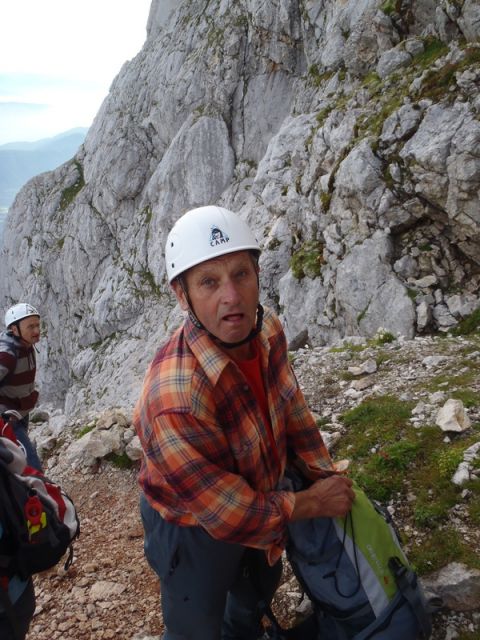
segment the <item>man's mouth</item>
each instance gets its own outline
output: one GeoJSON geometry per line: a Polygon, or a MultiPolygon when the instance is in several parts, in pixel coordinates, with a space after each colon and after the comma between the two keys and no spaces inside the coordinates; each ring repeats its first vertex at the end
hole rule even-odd
{"type": "Polygon", "coordinates": [[[242,320],[245,314],[241,313],[234,313],[230,314],[224,315],[222,319],[227,322],[238,322],[242,320]]]}

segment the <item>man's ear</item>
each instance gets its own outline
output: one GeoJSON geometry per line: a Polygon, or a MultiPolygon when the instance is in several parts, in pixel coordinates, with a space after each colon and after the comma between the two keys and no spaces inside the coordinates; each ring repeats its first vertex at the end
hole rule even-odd
{"type": "Polygon", "coordinates": [[[15,325],[11,325],[9,329],[13,334],[14,335],[18,337],[20,336],[18,326],[14,324],[15,325]]]}
{"type": "Polygon", "coordinates": [[[189,305],[186,297],[185,292],[180,282],[177,277],[171,284],[172,289],[174,292],[177,300],[180,306],[183,311],[187,311],[189,309],[189,305]]]}

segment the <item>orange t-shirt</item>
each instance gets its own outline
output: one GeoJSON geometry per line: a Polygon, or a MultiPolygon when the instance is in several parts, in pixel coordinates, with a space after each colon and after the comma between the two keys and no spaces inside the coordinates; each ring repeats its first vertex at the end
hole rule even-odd
{"type": "Polygon", "coordinates": [[[268,406],[267,397],[261,371],[259,353],[256,346],[253,342],[254,355],[251,359],[236,361],[240,369],[247,379],[261,408],[267,427],[267,431],[272,452],[278,465],[280,464],[277,448],[272,429],[268,406]]]}

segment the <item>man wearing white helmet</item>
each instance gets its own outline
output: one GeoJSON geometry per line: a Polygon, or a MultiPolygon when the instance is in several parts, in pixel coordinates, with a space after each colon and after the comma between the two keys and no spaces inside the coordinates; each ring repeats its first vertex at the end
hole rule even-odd
{"type": "Polygon", "coordinates": [[[40,314],[30,303],[18,303],[6,310],[5,319],[6,330],[0,334],[0,413],[10,410],[16,410],[22,418],[14,423],[14,429],[16,437],[25,448],[29,465],[41,470],[41,464],[35,447],[28,436],[28,429],[29,413],[34,407],[38,398],[38,393],[35,387],[36,364],[35,345],[40,340],[40,314]]]}
{"type": "Polygon", "coordinates": [[[142,490],[141,509],[145,532],[145,551],[147,559],[160,578],[166,640],[255,640],[262,635],[260,600],[271,601],[281,576],[281,556],[287,540],[287,525],[290,521],[317,516],[343,516],[349,511],[354,497],[350,480],[336,472],[290,366],[284,332],[276,315],[259,304],[259,246],[251,230],[235,213],[219,207],[209,206],[189,211],[177,221],[168,236],[165,253],[167,275],[178,302],[186,317],[181,327],[162,345],[148,369],[133,420],[145,453],[139,477],[142,490]],[[287,463],[295,462],[313,482],[309,489],[296,493],[280,489],[287,463]]]}

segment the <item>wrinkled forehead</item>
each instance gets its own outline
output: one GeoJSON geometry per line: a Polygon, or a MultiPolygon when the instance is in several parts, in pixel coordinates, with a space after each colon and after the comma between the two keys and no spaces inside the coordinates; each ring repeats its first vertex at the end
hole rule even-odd
{"type": "Polygon", "coordinates": [[[211,271],[227,271],[244,266],[253,266],[256,268],[258,261],[255,255],[250,250],[244,250],[226,254],[210,259],[192,267],[184,273],[188,277],[197,275],[201,273],[207,273],[211,271]]]}

